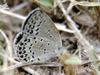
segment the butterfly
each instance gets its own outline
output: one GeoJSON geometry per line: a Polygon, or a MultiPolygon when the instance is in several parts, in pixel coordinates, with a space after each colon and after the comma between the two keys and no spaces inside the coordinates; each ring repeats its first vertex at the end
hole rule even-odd
{"type": "Polygon", "coordinates": [[[29,14],[27,18],[23,24],[21,30],[15,37],[13,43],[13,53],[15,58],[19,61],[23,63],[31,63],[40,62],[44,62],[56,56],[58,52],[59,54],[61,51],[62,43],[59,32],[58,31],[53,22],[48,15],[39,8],[37,8],[35,9],[30,13],[29,14]]]}

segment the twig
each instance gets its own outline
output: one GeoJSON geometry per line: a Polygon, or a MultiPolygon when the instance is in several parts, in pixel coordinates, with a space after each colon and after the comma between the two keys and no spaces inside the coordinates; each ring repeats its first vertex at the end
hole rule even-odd
{"type": "Polygon", "coordinates": [[[95,67],[95,69],[98,73],[97,65],[96,67],[96,63],[97,57],[96,59],[97,55],[95,53],[95,49],[85,38],[77,28],[77,25],[66,12],[65,9],[62,4],[60,0],[57,0],[58,4],[58,5],[62,11],[68,23],[69,22],[70,23],[69,27],[76,32],[74,34],[75,36],[79,42],[88,53],[89,55],[89,59],[90,61],[94,61],[93,64],[95,67]]]}
{"type": "Polygon", "coordinates": [[[75,31],[75,35],[76,37],[85,49],[86,50],[90,51],[94,49],[93,47],[85,38],[80,32],[77,28],[76,26],[77,26],[75,22],[71,19],[71,17],[67,15],[67,20],[71,23],[70,28],[75,31]]]}
{"type": "Polygon", "coordinates": [[[83,38],[83,36],[77,28],[77,25],[66,12],[66,11],[63,6],[61,2],[59,1],[61,0],[58,0],[58,4],[64,15],[66,19],[70,24],[70,26],[69,27],[74,31],[76,32],[74,34],[75,36],[78,40],[80,43],[81,45],[82,43],[83,47],[85,47],[86,50],[90,51],[94,49],[92,45],[90,45],[90,44],[85,38],[84,36],[83,38]],[[86,47],[87,47],[87,48],[86,49],[86,47]]]}
{"type": "Polygon", "coordinates": [[[39,73],[32,69],[28,67],[23,67],[25,71],[26,69],[28,73],[29,72],[30,74],[37,75],[41,75],[39,73]]]}
{"type": "MultiPolygon", "coordinates": [[[[18,65],[13,65],[9,67],[1,69],[0,73],[1,72],[4,72],[15,69],[16,68],[21,64],[16,64],[18,65]]],[[[39,73],[28,67],[22,67],[22,68],[31,74],[36,75],[41,75],[39,73]]]]}
{"type": "MultiPolygon", "coordinates": [[[[11,58],[12,56],[12,48],[11,43],[5,34],[1,29],[0,32],[4,38],[6,42],[7,46],[7,51],[6,49],[7,55],[8,53],[11,58]]],[[[4,68],[6,68],[8,67],[8,62],[7,58],[4,57],[4,66],[3,64],[4,68]]],[[[11,71],[9,75],[13,75],[13,71],[12,73],[11,71]]],[[[12,63],[13,62],[10,62],[10,66],[12,63]]]]}
{"type": "Polygon", "coordinates": [[[13,12],[21,9],[29,4],[28,2],[25,2],[19,5],[14,7],[15,8],[13,8],[9,10],[13,12]]]}
{"type": "Polygon", "coordinates": [[[70,29],[66,28],[66,26],[62,24],[58,23],[54,23],[58,30],[64,31],[65,32],[74,33],[74,31],[70,29]]]}
{"type": "Polygon", "coordinates": [[[27,18],[21,15],[17,14],[16,14],[12,12],[2,9],[0,9],[0,13],[1,13],[14,17],[19,19],[24,20],[27,18]]]}
{"type": "Polygon", "coordinates": [[[67,1],[69,1],[75,5],[73,6],[77,5],[90,7],[100,6],[100,2],[98,1],[93,2],[87,1],[82,1],[70,0],[62,0],[61,2],[63,3],[67,1]]]}
{"type": "Polygon", "coordinates": [[[66,13],[67,14],[69,14],[72,9],[74,5],[75,4],[71,2],[68,7],[66,13]]]}
{"type": "Polygon", "coordinates": [[[85,36],[84,38],[78,29],[77,30],[77,25],[66,12],[61,2],[59,1],[61,0],[57,0],[58,2],[58,4],[64,15],[66,19],[70,24],[70,26],[69,27],[76,32],[74,34],[75,36],[78,40],[80,44],[84,47],[85,51],[86,49],[89,55],[89,60],[94,62],[92,64],[93,66],[96,71],[97,75],[99,75],[98,71],[99,73],[98,69],[97,62],[96,63],[97,57],[96,59],[97,55],[95,53],[95,49],[85,38],[85,36]]]}
{"type": "Polygon", "coordinates": [[[12,53],[11,49],[12,51],[12,47],[11,43],[5,34],[1,29],[0,32],[3,36],[6,42],[8,51],[10,53],[8,53],[10,57],[12,57],[12,53]]]}
{"type": "MultiPolygon", "coordinates": [[[[10,57],[6,54],[4,56],[4,53],[0,53],[0,55],[6,58],[12,62],[16,64],[18,64],[7,68],[2,68],[4,69],[0,70],[0,73],[3,72],[14,69],[18,67],[21,67],[22,64],[23,66],[23,64],[19,62],[14,60],[14,59],[10,57]]],[[[29,73],[33,75],[41,75],[32,69],[28,67],[22,67],[23,69],[29,73]],[[32,72],[32,70],[33,70],[33,71],[32,72]]]]}

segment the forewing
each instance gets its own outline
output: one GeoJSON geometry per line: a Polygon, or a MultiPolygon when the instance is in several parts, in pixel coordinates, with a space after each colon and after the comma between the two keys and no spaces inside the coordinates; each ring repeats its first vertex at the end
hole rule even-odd
{"type": "Polygon", "coordinates": [[[43,12],[43,11],[38,8],[34,10],[29,14],[29,15],[27,19],[24,23],[22,27],[22,31],[26,34],[25,35],[27,34],[28,37],[30,34],[31,37],[35,36],[33,37],[37,36],[35,37],[41,37],[46,38],[52,41],[54,41],[55,45],[59,46],[57,47],[62,47],[62,44],[60,36],[58,31],[54,24],[48,15],[43,12]]]}

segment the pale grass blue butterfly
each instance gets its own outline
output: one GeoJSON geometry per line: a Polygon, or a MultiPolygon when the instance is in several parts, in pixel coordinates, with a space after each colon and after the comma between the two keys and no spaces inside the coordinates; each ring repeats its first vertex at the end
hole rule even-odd
{"type": "Polygon", "coordinates": [[[54,24],[48,15],[41,10],[42,9],[37,8],[35,9],[30,13],[22,26],[22,28],[20,32],[16,35],[13,43],[14,57],[19,61],[23,63],[27,63],[42,62],[42,63],[56,56],[58,52],[59,54],[61,50],[60,49],[62,46],[62,42],[60,36],[60,35],[54,24]]]}

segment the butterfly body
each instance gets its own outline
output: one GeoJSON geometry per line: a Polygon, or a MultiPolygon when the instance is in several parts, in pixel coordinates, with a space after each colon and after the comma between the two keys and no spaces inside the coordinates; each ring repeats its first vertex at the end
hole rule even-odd
{"type": "Polygon", "coordinates": [[[14,55],[20,62],[25,63],[43,62],[46,62],[44,61],[51,59],[49,58],[55,57],[57,52],[59,52],[59,50],[62,46],[62,44],[60,36],[58,31],[54,25],[54,24],[47,14],[46,14],[41,10],[38,8],[34,10],[28,15],[28,16],[23,25],[21,30],[16,36],[14,40],[13,46],[14,50],[14,55]]]}

